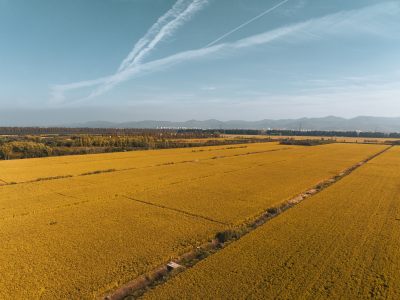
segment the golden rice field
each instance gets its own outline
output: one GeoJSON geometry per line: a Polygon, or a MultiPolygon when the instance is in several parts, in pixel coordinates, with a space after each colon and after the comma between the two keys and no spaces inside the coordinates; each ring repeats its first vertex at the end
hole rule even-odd
{"type": "Polygon", "coordinates": [[[326,299],[400,299],[400,147],[391,149],[315,196],[308,199],[218,252],[145,295],[146,299],[326,299]]]}
{"type": "Polygon", "coordinates": [[[256,216],[268,207],[281,202],[305,190],[385,148],[381,145],[333,144],[313,147],[287,146],[267,143],[238,146],[225,146],[136,152],[20,160],[0,162],[0,178],[7,182],[26,182],[0,186],[0,266],[0,299],[92,299],[150,270],[171,258],[214,236],[216,232],[256,216]],[[116,171],[84,176],[79,174],[111,168],[116,171]],[[66,176],[74,177],[28,182],[43,177],[66,176]]]}
{"type": "Polygon", "coordinates": [[[211,158],[222,153],[230,156],[249,152],[266,151],[284,148],[289,148],[276,143],[262,144],[228,145],[221,146],[175,149],[140,151],[136,151],[120,153],[115,153],[84,155],[77,155],[16,160],[6,161],[0,161],[0,184],[16,182],[23,182],[60,176],[75,176],[91,172],[113,169],[118,170],[137,169],[156,166],[162,164],[184,162],[190,160],[201,160],[211,158]]]}
{"type": "Polygon", "coordinates": [[[372,138],[364,137],[332,137],[310,136],[287,136],[265,135],[240,135],[226,134],[221,137],[224,138],[231,139],[235,137],[254,138],[254,139],[269,138],[273,140],[287,139],[304,140],[314,140],[312,139],[318,140],[323,139],[327,140],[332,139],[337,142],[344,143],[370,143],[383,144],[389,142],[397,142],[400,140],[397,138],[391,138],[387,137],[383,138],[378,138],[370,137],[372,138]]]}

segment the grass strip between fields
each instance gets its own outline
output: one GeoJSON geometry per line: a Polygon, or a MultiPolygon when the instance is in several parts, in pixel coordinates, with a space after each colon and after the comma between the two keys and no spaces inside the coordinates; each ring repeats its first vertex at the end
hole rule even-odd
{"type": "MultiPolygon", "coordinates": [[[[382,150],[348,168],[342,172],[320,183],[308,190],[284,202],[277,206],[268,208],[258,217],[239,226],[223,232],[217,233],[216,238],[211,241],[200,246],[193,250],[178,257],[172,261],[181,267],[171,270],[167,263],[166,263],[120,287],[120,288],[105,295],[100,299],[109,300],[135,299],[143,295],[146,291],[164,283],[171,278],[186,269],[191,267],[201,260],[224,248],[231,243],[236,241],[257,228],[265,224],[265,223],[308,198],[318,193],[337,182],[368,162],[394,147],[390,146],[382,150]]],[[[198,217],[222,224],[229,225],[224,223],[201,216],[171,208],[161,206],[148,202],[131,198],[124,196],[128,199],[154,206],[165,208],[180,212],[191,216],[198,217]]]]}

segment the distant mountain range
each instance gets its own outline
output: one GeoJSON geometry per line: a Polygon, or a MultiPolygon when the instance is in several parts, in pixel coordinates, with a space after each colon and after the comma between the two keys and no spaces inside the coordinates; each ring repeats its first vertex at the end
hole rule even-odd
{"type": "Polygon", "coordinates": [[[193,120],[182,122],[160,121],[149,120],[118,123],[102,121],[95,121],[65,125],[62,126],[71,127],[107,128],[186,128],[190,129],[194,128],[203,129],[271,129],[312,130],[356,131],[354,130],[367,131],[392,132],[400,132],[400,117],[395,118],[381,117],[375,117],[361,116],[349,119],[332,116],[317,118],[283,119],[277,120],[268,119],[257,121],[244,121],[240,120],[222,121],[213,119],[201,121],[193,120]]]}

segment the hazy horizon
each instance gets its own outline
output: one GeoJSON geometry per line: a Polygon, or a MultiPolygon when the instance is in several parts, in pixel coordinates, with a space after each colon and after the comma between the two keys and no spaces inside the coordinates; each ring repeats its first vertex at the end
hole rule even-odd
{"type": "Polygon", "coordinates": [[[124,123],[128,122],[153,121],[182,122],[193,120],[199,121],[216,120],[224,122],[231,121],[240,121],[253,122],[265,120],[281,120],[288,119],[293,120],[305,118],[319,118],[334,117],[346,119],[351,119],[359,117],[390,118],[400,118],[400,114],[391,116],[367,114],[341,115],[330,114],[302,115],[286,115],[279,117],[279,114],[270,114],[267,112],[264,114],[260,114],[258,118],[243,114],[231,118],[226,116],[213,114],[203,115],[189,113],[184,115],[166,112],[167,108],[162,109],[158,114],[151,110],[147,110],[128,107],[112,107],[86,106],[84,107],[75,107],[55,108],[41,109],[21,108],[9,109],[11,108],[0,109],[0,126],[35,126],[72,125],[77,123],[98,122],[124,123]]]}
{"type": "MultiPolygon", "coordinates": [[[[302,116],[302,115],[284,118],[272,117],[267,116],[259,118],[229,118],[207,117],[202,118],[189,116],[173,118],[173,114],[160,114],[159,117],[150,112],[147,116],[140,111],[135,114],[135,110],[130,111],[122,108],[85,107],[79,108],[59,108],[42,110],[38,109],[34,110],[30,109],[6,109],[0,110],[0,126],[25,126],[32,127],[41,126],[45,127],[52,126],[67,126],[85,125],[86,123],[107,122],[114,124],[130,123],[147,121],[180,123],[178,122],[196,121],[203,122],[211,120],[216,120],[221,122],[242,121],[251,123],[265,120],[282,121],[282,120],[319,119],[323,120],[330,117],[340,118],[347,120],[352,120],[358,118],[373,118],[377,119],[384,118],[385,120],[396,119],[400,120],[400,116],[387,117],[376,115],[362,115],[346,116],[330,115],[302,116]]],[[[400,128],[400,122],[398,127],[400,128]]]]}
{"type": "Polygon", "coordinates": [[[56,4],[52,1],[0,0],[0,37],[7,42],[0,45],[0,123],[58,124],[101,120],[115,122],[146,120],[161,120],[174,121],[218,119],[223,121],[234,120],[291,119],[305,117],[322,117],[332,115],[349,118],[361,115],[391,117],[400,116],[400,63],[398,56],[400,49],[400,5],[399,1],[341,0],[327,3],[314,0],[263,1],[259,0],[152,0],[60,1],[56,4]]]}

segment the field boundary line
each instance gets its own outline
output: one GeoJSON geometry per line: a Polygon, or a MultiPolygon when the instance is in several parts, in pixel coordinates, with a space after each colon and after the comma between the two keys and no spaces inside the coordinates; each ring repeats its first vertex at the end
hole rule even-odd
{"type": "MultiPolygon", "coordinates": [[[[200,159],[187,160],[183,160],[174,162],[171,161],[142,167],[133,167],[117,169],[110,169],[96,170],[74,175],[67,174],[65,175],[60,175],[45,177],[41,177],[30,180],[23,181],[17,182],[7,182],[0,179],[0,182],[4,182],[4,184],[0,183],[0,187],[2,186],[22,184],[33,183],[43,181],[49,181],[63,179],[68,178],[72,178],[102,174],[107,173],[121,172],[135,170],[142,170],[157,167],[190,163],[195,163],[214,160],[218,159],[231,158],[272,152],[283,151],[287,150],[296,149],[295,147],[284,147],[282,148],[259,151],[249,152],[224,156],[223,155],[219,156],[212,157],[200,159]]],[[[223,149],[216,149],[219,150],[225,150],[223,149]]]]}
{"type": "MultiPolygon", "coordinates": [[[[251,221],[244,222],[233,230],[227,230],[223,232],[217,233],[216,238],[170,261],[178,264],[179,268],[171,270],[167,262],[127,283],[116,289],[98,298],[104,300],[122,300],[129,296],[136,300],[148,290],[164,283],[176,275],[192,267],[200,261],[209,256],[233,243],[262,225],[305,200],[317,194],[336,183],[370,161],[386,152],[395,146],[391,145],[359,162],[353,165],[336,175],[319,183],[312,188],[276,206],[268,208],[260,215],[251,221]],[[222,240],[218,236],[228,236],[227,240],[222,240]]],[[[132,200],[156,206],[158,205],[135,199],[130,199],[132,200]]]]}
{"type": "Polygon", "coordinates": [[[124,195],[118,195],[130,200],[152,206],[164,209],[169,210],[183,214],[193,217],[199,218],[212,222],[222,225],[228,226],[230,224],[220,221],[204,216],[192,213],[182,210],[162,205],[157,204],[147,201],[141,200],[124,195]]]}

